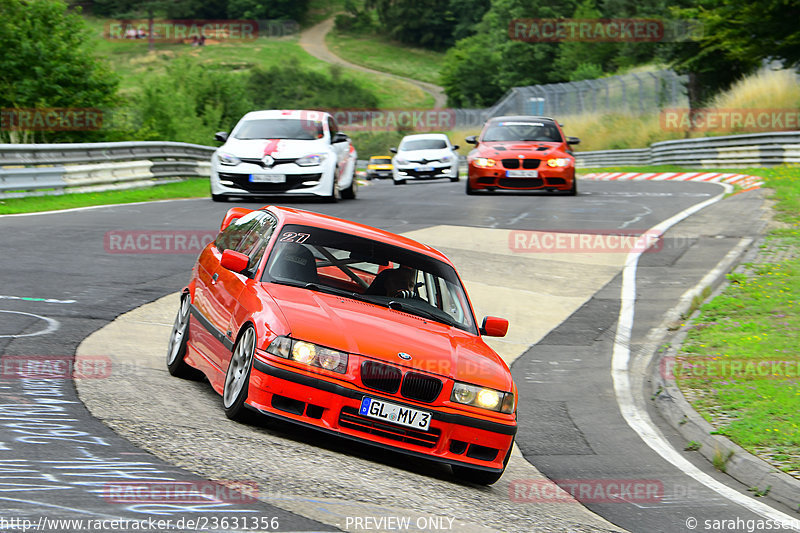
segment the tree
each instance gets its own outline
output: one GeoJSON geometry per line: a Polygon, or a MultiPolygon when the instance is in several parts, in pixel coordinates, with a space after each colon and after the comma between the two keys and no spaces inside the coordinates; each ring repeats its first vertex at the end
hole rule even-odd
{"type": "MultiPolygon", "coordinates": [[[[566,41],[559,44],[557,58],[555,62],[555,68],[571,81],[596,78],[600,77],[605,72],[612,69],[614,59],[619,51],[619,43],[566,41]]],[[[594,0],[584,0],[575,10],[573,18],[581,20],[588,19],[601,19],[605,15],[597,8],[594,0]]]]}
{"type": "Polygon", "coordinates": [[[450,0],[372,0],[377,11],[379,20],[383,28],[392,38],[407,44],[435,49],[444,49],[451,43],[454,17],[450,11],[450,0]]]}
{"type": "Polygon", "coordinates": [[[474,35],[477,25],[491,6],[491,0],[450,0],[449,10],[454,14],[454,27],[452,33],[453,40],[456,41],[474,35]]]}
{"type": "Polygon", "coordinates": [[[308,9],[310,4],[310,0],[228,0],[228,16],[232,18],[257,19],[287,19],[299,22],[305,20],[308,9]]]}
{"type": "Polygon", "coordinates": [[[552,81],[563,81],[569,73],[557,72],[553,67],[558,49],[558,43],[530,43],[514,40],[509,37],[509,25],[513,20],[531,18],[559,18],[571,15],[577,6],[575,0],[560,1],[550,0],[493,0],[491,7],[485,14],[476,28],[475,34],[458,42],[447,53],[442,70],[442,80],[450,105],[483,106],[493,103],[512,87],[545,83],[552,81]]]}
{"type": "Polygon", "coordinates": [[[38,108],[57,107],[80,108],[104,108],[115,104],[118,81],[108,65],[94,56],[90,47],[90,33],[80,15],[68,13],[66,4],[60,0],[0,0],[0,51],[0,108],[38,108]]]}

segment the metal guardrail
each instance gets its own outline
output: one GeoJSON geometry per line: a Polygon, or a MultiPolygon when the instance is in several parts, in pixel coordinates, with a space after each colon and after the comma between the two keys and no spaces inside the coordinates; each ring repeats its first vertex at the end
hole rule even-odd
{"type": "Polygon", "coordinates": [[[11,165],[43,165],[77,163],[92,163],[108,161],[126,161],[154,159],[209,160],[215,148],[201,145],[175,142],[143,141],[139,142],[89,143],[40,144],[0,144],[0,166],[11,165]]]}
{"type": "Polygon", "coordinates": [[[159,182],[171,181],[183,177],[208,177],[210,173],[210,158],[216,148],[186,143],[147,141],[142,142],[51,144],[32,144],[0,145],[0,198],[93,191],[150,185],[159,182]]]}
{"type": "Polygon", "coordinates": [[[752,167],[771,166],[789,163],[800,163],[800,131],[784,132],[762,133],[665,141],[652,144],[649,148],[637,149],[592,151],[575,153],[577,168],[594,168],[624,166],[661,165],[677,165],[704,168],[726,168],[748,166],[752,167]]]}

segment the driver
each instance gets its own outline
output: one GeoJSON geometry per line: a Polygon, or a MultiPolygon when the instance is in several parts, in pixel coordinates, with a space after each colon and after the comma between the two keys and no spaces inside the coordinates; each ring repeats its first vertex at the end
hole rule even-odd
{"type": "Polygon", "coordinates": [[[415,270],[405,267],[401,267],[396,269],[386,271],[384,286],[386,290],[386,295],[390,296],[409,297],[413,296],[415,284],[415,270]]]}

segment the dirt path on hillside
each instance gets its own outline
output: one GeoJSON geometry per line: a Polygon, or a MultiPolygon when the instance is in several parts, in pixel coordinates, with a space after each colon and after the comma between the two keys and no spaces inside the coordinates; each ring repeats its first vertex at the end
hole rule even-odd
{"type": "Polygon", "coordinates": [[[328,63],[340,65],[344,67],[376,75],[401,80],[416,86],[434,98],[434,108],[440,109],[445,107],[447,99],[442,87],[429,83],[372,69],[351,63],[334,54],[325,44],[325,35],[334,28],[334,19],[330,18],[301,32],[299,42],[306,52],[319,59],[328,63]]]}

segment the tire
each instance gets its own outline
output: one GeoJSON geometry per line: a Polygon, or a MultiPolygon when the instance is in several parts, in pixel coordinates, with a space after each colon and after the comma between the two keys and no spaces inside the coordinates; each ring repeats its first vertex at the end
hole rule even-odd
{"type": "Polygon", "coordinates": [[[223,390],[223,406],[227,417],[233,420],[244,421],[249,413],[245,405],[248,393],[250,375],[255,351],[256,339],[255,328],[251,325],[247,325],[241,333],[233,349],[230,361],[226,372],[223,390]]]}
{"type": "Polygon", "coordinates": [[[451,466],[454,476],[462,481],[480,485],[491,485],[498,481],[502,476],[510,459],[512,448],[513,450],[513,440],[503,462],[503,470],[500,472],[491,472],[463,466],[455,465],[451,466]]]}
{"type": "Polygon", "coordinates": [[[577,178],[573,177],[571,190],[570,188],[566,194],[569,196],[576,196],[577,194],[577,178]]]}
{"type": "Polygon", "coordinates": [[[166,362],[169,373],[173,376],[178,377],[191,377],[196,373],[195,369],[186,363],[184,359],[187,350],[188,338],[188,331],[190,311],[190,298],[188,293],[184,293],[181,297],[180,307],[173,326],[166,357],[166,362]]]}
{"type": "Polygon", "coordinates": [[[406,184],[406,180],[393,180],[394,185],[404,185],[406,184]]]}
{"type": "Polygon", "coordinates": [[[227,202],[227,197],[223,195],[218,195],[211,193],[211,198],[213,202],[227,202]]]}
{"type": "Polygon", "coordinates": [[[469,177],[468,179],[467,177],[466,184],[466,194],[469,195],[475,195],[476,193],[475,189],[473,189],[470,185],[469,177]]]}
{"type": "Polygon", "coordinates": [[[338,187],[338,179],[334,175],[331,194],[325,197],[325,200],[331,203],[336,203],[339,199],[341,197],[341,193],[338,187]]]}
{"type": "Polygon", "coordinates": [[[355,199],[357,195],[357,187],[358,189],[357,181],[355,175],[352,178],[350,186],[340,191],[341,198],[346,199],[355,199]]]}
{"type": "Polygon", "coordinates": [[[450,180],[452,182],[457,182],[459,181],[459,177],[457,176],[455,177],[451,177],[450,180]]]}

